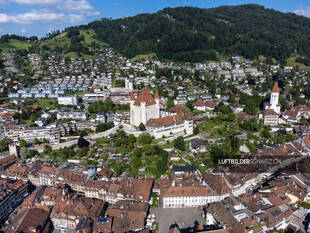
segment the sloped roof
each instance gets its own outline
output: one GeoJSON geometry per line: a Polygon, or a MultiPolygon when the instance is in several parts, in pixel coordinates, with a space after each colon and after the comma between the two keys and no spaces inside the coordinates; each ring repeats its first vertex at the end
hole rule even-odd
{"type": "Polygon", "coordinates": [[[164,117],[155,119],[151,119],[147,121],[146,125],[152,127],[160,127],[166,125],[170,125],[174,124],[178,122],[182,122],[186,120],[191,120],[192,118],[191,114],[185,114],[179,113],[179,114],[171,116],[164,117]]]}
{"type": "Polygon", "coordinates": [[[278,86],[278,82],[275,82],[273,89],[272,88],[272,93],[279,93],[280,91],[279,87],[278,86]]]}
{"type": "Polygon", "coordinates": [[[272,109],[268,109],[264,111],[264,115],[280,115],[278,114],[272,109]]]}
{"type": "Polygon", "coordinates": [[[147,88],[143,88],[139,94],[137,98],[134,103],[135,106],[141,106],[141,102],[147,103],[146,104],[146,106],[155,105],[156,103],[155,99],[154,98],[151,94],[149,89],[147,88]]]}

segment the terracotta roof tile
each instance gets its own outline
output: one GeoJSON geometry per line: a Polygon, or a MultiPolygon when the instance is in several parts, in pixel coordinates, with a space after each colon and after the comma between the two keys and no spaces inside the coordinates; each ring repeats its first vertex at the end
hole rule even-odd
{"type": "Polygon", "coordinates": [[[268,109],[264,111],[264,115],[280,115],[278,114],[272,109],[268,109]]]}
{"type": "Polygon", "coordinates": [[[272,93],[279,93],[280,91],[279,87],[278,86],[278,82],[275,82],[273,89],[272,88],[272,93]]]}
{"type": "Polygon", "coordinates": [[[139,106],[141,105],[141,101],[142,102],[146,103],[146,106],[155,105],[156,103],[153,96],[151,94],[149,89],[147,88],[143,88],[139,94],[137,98],[134,103],[134,105],[139,106]]]}
{"type": "Polygon", "coordinates": [[[179,114],[171,116],[164,117],[155,119],[151,119],[147,121],[146,125],[150,127],[159,127],[167,125],[171,125],[176,123],[178,122],[182,122],[186,120],[191,120],[192,118],[193,117],[189,114],[185,114],[179,113],[179,114]]]}

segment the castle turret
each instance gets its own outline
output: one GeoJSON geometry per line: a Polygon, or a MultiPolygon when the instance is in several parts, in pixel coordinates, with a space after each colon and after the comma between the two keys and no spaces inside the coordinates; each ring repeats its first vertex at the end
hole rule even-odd
{"type": "Polygon", "coordinates": [[[156,103],[157,109],[158,107],[157,113],[158,113],[156,117],[157,118],[161,117],[160,116],[160,99],[159,95],[158,90],[156,90],[154,98],[156,103]]]}
{"type": "Polygon", "coordinates": [[[130,97],[130,124],[134,124],[134,112],[133,108],[134,109],[133,105],[135,101],[135,97],[133,92],[132,90],[130,97]]]}

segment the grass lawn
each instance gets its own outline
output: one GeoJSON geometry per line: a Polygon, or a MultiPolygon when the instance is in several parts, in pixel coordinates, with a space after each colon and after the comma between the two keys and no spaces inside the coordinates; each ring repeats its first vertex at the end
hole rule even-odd
{"type": "Polygon", "coordinates": [[[35,103],[31,106],[37,105],[41,107],[42,108],[44,108],[57,109],[58,105],[58,103],[57,99],[37,99],[35,103]]]}
{"type": "Polygon", "coordinates": [[[130,60],[135,61],[145,59],[155,58],[157,57],[155,53],[151,53],[147,54],[141,54],[137,55],[130,60]]]}
{"type": "Polygon", "coordinates": [[[295,57],[291,57],[287,59],[287,66],[291,66],[293,67],[297,65],[298,65],[300,69],[303,69],[309,72],[310,72],[310,66],[307,66],[301,63],[297,63],[296,60],[296,58],[295,57]]]}
{"type": "Polygon", "coordinates": [[[7,51],[11,49],[28,49],[31,45],[32,44],[25,41],[20,41],[13,39],[12,39],[8,42],[4,43],[0,45],[0,49],[1,49],[6,52],[7,51]]]}
{"type": "Polygon", "coordinates": [[[100,45],[105,46],[109,46],[108,44],[97,39],[96,40],[96,35],[94,31],[91,29],[89,30],[82,30],[80,31],[80,35],[84,35],[84,44],[88,44],[89,45],[93,42],[94,42],[100,45]]]}
{"type": "Polygon", "coordinates": [[[106,138],[98,138],[97,137],[96,142],[97,145],[104,144],[109,144],[110,142],[110,140],[106,138]]]}
{"type": "Polygon", "coordinates": [[[299,202],[299,206],[305,208],[306,209],[310,209],[310,203],[304,202],[300,203],[299,202]]]}
{"type": "Polygon", "coordinates": [[[161,144],[158,146],[162,149],[169,149],[174,148],[174,146],[172,142],[168,143],[170,144],[164,143],[166,144],[161,144]]]}

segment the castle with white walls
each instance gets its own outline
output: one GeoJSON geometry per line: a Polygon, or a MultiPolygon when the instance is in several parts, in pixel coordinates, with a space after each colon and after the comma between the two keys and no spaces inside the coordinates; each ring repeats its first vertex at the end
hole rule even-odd
{"type": "Polygon", "coordinates": [[[152,96],[149,89],[147,88],[143,88],[136,99],[135,98],[133,94],[134,93],[131,93],[130,102],[130,124],[135,126],[139,126],[141,122],[145,125],[149,119],[155,118],[159,118],[160,116],[160,100],[159,95],[157,90],[154,98],[153,96],[152,96]]]}
{"type": "Polygon", "coordinates": [[[188,113],[179,112],[169,116],[161,117],[160,112],[160,99],[158,91],[156,91],[154,97],[152,95],[148,88],[143,88],[139,94],[136,99],[133,92],[131,93],[130,102],[130,124],[137,127],[142,123],[146,126],[147,132],[156,138],[159,138],[163,136],[178,136],[192,134],[193,132],[193,121],[192,116],[188,113]]]}

